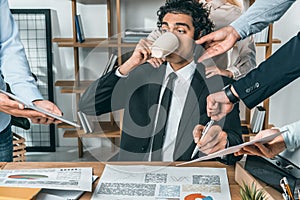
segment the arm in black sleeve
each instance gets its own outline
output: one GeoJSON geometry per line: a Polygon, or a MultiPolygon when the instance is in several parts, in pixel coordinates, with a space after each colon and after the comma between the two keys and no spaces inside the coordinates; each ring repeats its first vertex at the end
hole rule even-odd
{"type": "MultiPolygon", "coordinates": [[[[219,123],[224,124],[223,127],[223,131],[225,131],[227,133],[228,147],[234,146],[243,143],[242,134],[242,130],[240,122],[238,104],[236,104],[233,110],[224,118],[220,121],[219,122],[219,123]]],[[[237,157],[232,154],[230,154],[226,156],[225,155],[224,159],[220,159],[219,161],[230,165],[234,164],[242,158],[242,156],[239,156],[237,157]]]]}
{"type": "Polygon", "coordinates": [[[91,115],[100,115],[112,111],[112,97],[114,89],[116,85],[120,79],[121,78],[115,75],[115,70],[112,70],[112,71],[93,82],[86,90],[83,94],[80,100],[79,105],[79,110],[80,110],[85,113],[91,115]]]}
{"type": "Polygon", "coordinates": [[[258,67],[250,72],[244,77],[233,83],[233,86],[240,98],[245,104],[248,108],[252,108],[291,82],[296,79],[300,76],[300,32],[294,37],[284,45],[265,61],[261,63],[258,67]]]}

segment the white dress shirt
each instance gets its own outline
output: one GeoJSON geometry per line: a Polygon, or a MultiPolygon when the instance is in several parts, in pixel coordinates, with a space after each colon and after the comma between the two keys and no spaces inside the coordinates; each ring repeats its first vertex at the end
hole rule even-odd
{"type": "MultiPolygon", "coordinates": [[[[178,129],[186,99],[196,67],[196,64],[192,62],[174,73],[178,76],[174,81],[173,95],[169,111],[169,115],[167,123],[166,128],[165,138],[162,151],[162,161],[173,161],[173,156],[178,129]]],[[[166,66],[166,71],[162,87],[160,93],[159,101],[158,105],[160,105],[162,98],[164,92],[168,81],[168,77],[170,73],[174,72],[174,71],[168,62],[166,66]]],[[[124,78],[129,75],[123,75],[119,72],[119,68],[115,71],[115,75],[124,78]]],[[[155,127],[157,125],[158,114],[159,106],[155,118],[155,127]]],[[[148,160],[151,161],[151,152],[148,160]]],[[[153,132],[156,129],[154,128],[153,132]]],[[[152,146],[152,141],[151,144],[152,146]]]]}
{"type": "MultiPolygon", "coordinates": [[[[192,79],[196,68],[196,64],[192,61],[191,63],[179,70],[175,72],[178,77],[174,82],[174,86],[172,99],[169,111],[168,119],[167,123],[166,128],[165,138],[162,151],[162,161],[173,161],[173,156],[178,130],[179,125],[186,99],[192,79]]],[[[168,77],[170,73],[174,72],[172,68],[168,62],[166,69],[166,71],[164,80],[163,85],[161,89],[159,101],[159,106],[161,101],[166,85],[168,81],[168,77]]],[[[156,121],[159,114],[157,112],[156,121]]]]}

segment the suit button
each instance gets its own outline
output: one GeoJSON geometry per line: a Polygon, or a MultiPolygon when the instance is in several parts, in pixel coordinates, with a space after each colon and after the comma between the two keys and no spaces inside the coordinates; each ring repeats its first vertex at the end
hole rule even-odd
{"type": "Polygon", "coordinates": [[[247,88],[246,91],[246,93],[250,93],[251,92],[251,88],[247,88]]]}
{"type": "Polygon", "coordinates": [[[255,84],[255,88],[259,88],[260,85],[257,81],[255,84]]]}

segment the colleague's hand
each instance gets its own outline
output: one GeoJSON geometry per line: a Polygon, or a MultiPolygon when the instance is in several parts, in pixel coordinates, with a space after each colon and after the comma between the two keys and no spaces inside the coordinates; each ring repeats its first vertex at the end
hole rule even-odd
{"type": "MultiPolygon", "coordinates": [[[[52,118],[42,113],[33,110],[27,109],[24,108],[24,105],[16,101],[12,100],[7,96],[4,94],[0,94],[0,112],[2,112],[18,117],[22,117],[29,118],[34,123],[46,124],[53,123],[60,123],[60,121],[55,120],[52,118]]],[[[34,104],[53,113],[61,116],[61,111],[54,104],[50,102],[45,100],[40,100],[42,101],[38,101],[34,102],[34,104]]]]}
{"type": "Polygon", "coordinates": [[[202,44],[206,43],[206,49],[204,53],[198,60],[198,62],[202,62],[204,60],[221,54],[227,51],[233,47],[236,42],[240,39],[240,37],[236,30],[232,27],[228,26],[223,28],[204,36],[197,40],[196,41],[197,44],[202,44]]]}
{"type": "Polygon", "coordinates": [[[216,93],[210,94],[207,98],[207,113],[210,118],[216,121],[217,121],[221,119],[227,114],[232,111],[232,110],[234,106],[229,100],[224,91],[221,91],[216,93]]]}
{"type": "Polygon", "coordinates": [[[203,125],[196,125],[193,131],[194,142],[198,144],[197,145],[199,149],[202,153],[209,154],[222,150],[226,148],[227,140],[227,133],[223,131],[221,127],[217,125],[213,125],[208,131],[204,137],[200,140],[204,127],[203,125]]]}
{"type": "Polygon", "coordinates": [[[151,58],[151,50],[150,48],[153,42],[149,40],[145,39],[141,39],[137,45],[131,57],[124,63],[120,66],[119,71],[121,74],[126,75],[132,70],[138,66],[144,63],[149,59],[151,58]]]}
{"type": "MultiPolygon", "coordinates": [[[[62,112],[61,111],[56,105],[51,102],[47,100],[38,100],[33,102],[35,106],[39,107],[40,108],[50,112],[56,115],[61,116],[62,116],[62,112]]],[[[44,117],[32,117],[31,120],[33,123],[44,124],[49,124],[53,123],[57,124],[62,122],[58,120],[48,116],[44,117]]]]}
{"type": "MultiPolygon", "coordinates": [[[[287,148],[286,147],[286,146],[282,135],[279,135],[271,141],[265,144],[257,143],[254,145],[247,146],[243,148],[238,152],[237,152],[233,155],[238,156],[244,154],[254,155],[267,157],[268,158],[272,158],[280,153],[287,148]]],[[[272,134],[278,133],[280,131],[277,129],[269,129],[261,131],[253,138],[256,139],[257,139],[268,136],[272,134]]]]}
{"type": "Polygon", "coordinates": [[[233,77],[233,73],[230,71],[218,68],[217,66],[209,66],[211,67],[207,67],[205,68],[206,78],[209,78],[216,75],[219,75],[231,78],[233,77]]]}

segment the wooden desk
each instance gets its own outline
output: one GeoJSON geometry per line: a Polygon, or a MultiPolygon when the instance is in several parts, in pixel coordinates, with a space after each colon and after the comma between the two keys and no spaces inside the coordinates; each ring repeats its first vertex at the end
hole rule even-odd
{"type": "Polygon", "coordinates": [[[0,162],[0,169],[3,169],[6,164],[6,162],[0,162]]]}
{"type": "MultiPolygon", "coordinates": [[[[4,169],[20,169],[43,168],[47,168],[80,167],[93,167],[93,174],[100,177],[102,173],[106,163],[96,162],[23,162],[15,163],[7,163],[4,167],[4,169]]],[[[218,162],[197,162],[199,163],[194,163],[184,166],[187,167],[204,167],[227,168],[227,174],[230,187],[231,196],[232,200],[240,200],[239,189],[239,185],[235,181],[235,173],[234,166],[229,166],[222,164],[218,162]]],[[[148,165],[159,166],[157,165],[164,166],[174,166],[176,163],[149,162],[107,162],[107,164],[126,165],[148,165]]],[[[91,199],[92,192],[87,192],[79,199],[84,200],[91,199]]],[[[93,192],[98,182],[98,181],[93,184],[93,192]]]]}

